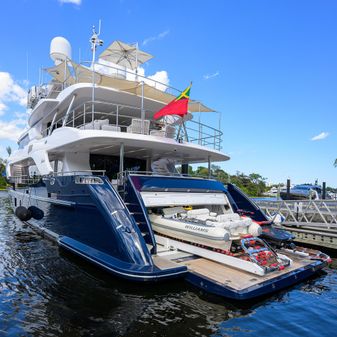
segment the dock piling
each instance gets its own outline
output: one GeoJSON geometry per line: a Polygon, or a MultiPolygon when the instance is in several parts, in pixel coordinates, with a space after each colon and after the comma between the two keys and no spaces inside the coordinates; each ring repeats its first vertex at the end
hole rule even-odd
{"type": "Polygon", "coordinates": [[[322,199],[326,199],[326,182],[323,182],[322,185],[322,199]]]}
{"type": "Polygon", "coordinates": [[[290,179],[287,179],[287,190],[286,197],[288,201],[290,198],[290,179]]]}

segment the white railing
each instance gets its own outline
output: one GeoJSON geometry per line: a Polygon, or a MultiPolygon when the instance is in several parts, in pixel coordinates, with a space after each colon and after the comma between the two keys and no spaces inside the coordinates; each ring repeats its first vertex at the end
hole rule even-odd
{"type": "Polygon", "coordinates": [[[185,174],[178,172],[170,172],[163,174],[157,173],[153,171],[124,171],[122,172],[118,172],[117,175],[117,179],[121,179],[122,180],[128,175],[156,176],[161,177],[167,177],[188,178],[209,179],[215,179],[214,177],[210,177],[205,175],[193,174],[185,174]]]}
{"type": "Polygon", "coordinates": [[[54,172],[49,175],[50,176],[54,177],[57,176],[68,176],[85,175],[104,176],[106,172],[106,170],[75,170],[71,171],[64,171],[54,172]]]}
{"type": "MultiPolygon", "coordinates": [[[[182,91],[167,84],[147,77],[125,69],[121,69],[112,65],[104,64],[99,62],[95,62],[93,67],[91,61],[83,61],[80,65],[84,67],[88,72],[92,72],[85,77],[87,83],[95,82],[95,76],[106,76],[115,79],[121,79],[140,82],[139,83],[143,82],[161,91],[177,96],[182,92],[182,91]],[[95,72],[93,75],[92,70],[94,68],[95,72]]],[[[54,85],[58,84],[62,90],[71,85],[75,83],[83,83],[86,81],[83,81],[84,76],[82,73],[81,75],[77,74],[75,69],[71,68],[70,67],[69,76],[64,78],[64,80],[60,82],[53,81],[48,84],[41,84],[36,88],[40,87],[45,92],[44,97],[49,97],[58,90],[51,88],[50,84],[54,85]]],[[[44,70],[48,77],[50,76],[45,68],[44,70]]]]}
{"type": "MultiPolygon", "coordinates": [[[[182,92],[180,90],[169,85],[142,75],[140,75],[135,72],[130,71],[126,69],[122,69],[112,65],[104,64],[99,62],[95,62],[92,68],[92,61],[85,61],[80,64],[86,67],[87,71],[92,71],[92,69],[95,69],[95,72],[102,76],[106,76],[111,78],[128,80],[132,81],[143,82],[161,91],[177,96],[182,92]]],[[[92,77],[88,78],[88,83],[92,83],[92,77]]],[[[76,84],[79,79],[75,77],[76,84]]]]}
{"type": "Polygon", "coordinates": [[[39,175],[32,176],[26,175],[18,175],[16,176],[12,176],[8,177],[8,181],[13,184],[18,185],[30,185],[38,183],[41,179],[41,176],[39,175]]]}
{"type": "Polygon", "coordinates": [[[275,214],[279,214],[283,216],[287,222],[291,222],[295,224],[306,224],[323,223],[328,225],[331,224],[337,224],[337,200],[331,200],[283,200],[272,201],[260,200],[254,200],[257,204],[266,214],[272,218],[275,214]]]}
{"type": "MultiPolygon", "coordinates": [[[[133,106],[121,105],[99,101],[92,102],[88,101],[72,109],[67,116],[63,115],[47,128],[41,132],[44,137],[49,135],[57,128],[64,126],[85,129],[95,129],[95,122],[104,120],[108,120],[108,125],[113,126],[115,131],[126,132],[132,132],[129,128],[136,116],[141,116],[141,109],[133,106]],[[126,107],[129,111],[128,115],[119,113],[126,107]],[[94,113],[92,107],[94,103],[95,108],[94,113]],[[131,117],[132,110],[134,112],[131,117]]],[[[222,132],[214,128],[199,122],[191,120],[179,125],[174,125],[164,122],[160,122],[152,120],[145,120],[149,125],[149,129],[143,128],[135,133],[154,135],[175,139],[180,142],[189,142],[212,148],[217,150],[221,150],[222,136],[222,132]],[[166,131],[171,127],[171,132],[166,131]]]]}

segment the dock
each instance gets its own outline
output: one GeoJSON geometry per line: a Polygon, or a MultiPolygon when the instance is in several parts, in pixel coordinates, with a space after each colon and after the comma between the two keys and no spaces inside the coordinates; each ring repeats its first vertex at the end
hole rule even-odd
{"type": "Polygon", "coordinates": [[[296,242],[308,244],[337,250],[337,200],[255,200],[255,202],[271,219],[275,219],[275,214],[279,214],[286,220],[281,224],[285,229],[293,234],[296,242]]]}

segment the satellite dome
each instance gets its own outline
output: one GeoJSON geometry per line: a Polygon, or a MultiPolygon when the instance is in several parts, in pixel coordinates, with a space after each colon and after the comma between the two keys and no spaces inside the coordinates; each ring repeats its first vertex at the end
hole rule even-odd
{"type": "Polygon", "coordinates": [[[51,59],[55,62],[55,66],[61,63],[67,59],[71,59],[71,46],[68,40],[63,37],[56,37],[52,39],[50,46],[50,55],[51,59]]]}

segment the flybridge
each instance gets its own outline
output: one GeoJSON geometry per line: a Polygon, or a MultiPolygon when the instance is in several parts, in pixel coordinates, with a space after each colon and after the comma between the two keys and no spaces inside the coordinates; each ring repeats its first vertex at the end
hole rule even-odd
{"type": "Polygon", "coordinates": [[[76,63],[71,57],[71,44],[63,37],[57,37],[52,40],[50,48],[50,55],[55,65],[44,70],[51,76],[51,82],[30,88],[28,99],[28,107],[32,109],[29,119],[29,126],[34,130],[30,132],[29,140],[50,136],[55,129],[62,127],[72,127],[84,130],[98,130],[144,134],[156,137],[174,139],[180,143],[187,142],[204,146],[221,151],[222,133],[220,129],[220,121],[221,115],[219,114],[219,129],[207,125],[198,121],[193,120],[193,112],[210,112],[214,110],[197,101],[191,99],[188,104],[188,113],[183,118],[173,115],[158,122],[153,121],[154,114],[179,95],[180,91],[165,84],[138,74],[137,70],[139,65],[149,60],[153,56],[138,49],[138,44],[131,45],[120,41],[115,41],[99,55],[98,61],[95,60],[96,48],[102,44],[99,35],[94,32],[92,39],[93,58],[91,62],[76,63]]]}
{"type": "MultiPolygon", "coordinates": [[[[153,56],[138,49],[138,44],[131,45],[120,41],[115,41],[105,50],[100,54],[97,62],[95,59],[96,48],[101,44],[95,31],[91,39],[92,43],[93,60],[89,62],[76,63],[71,56],[71,45],[64,37],[56,37],[51,41],[50,52],[50,56],[56,65],[44,69],[52,78],[52,82],[48,84],[41,83],[37,86],[31,88],[31,98],[28,103],[29,108],[33,108],[41,98],[54,98],[62,90],[71,85],[78,83],[90,83],[94,86],[102,86],[109,87],[153,99],[166,104],[179,95],[181,91],[167,84],[138,74],[138,66],[146,62],[153,56]]],[[[214,110],[206,106],[199,101],[191,100],[189,106],[189,112],[212,112],[214,110]]]]}

